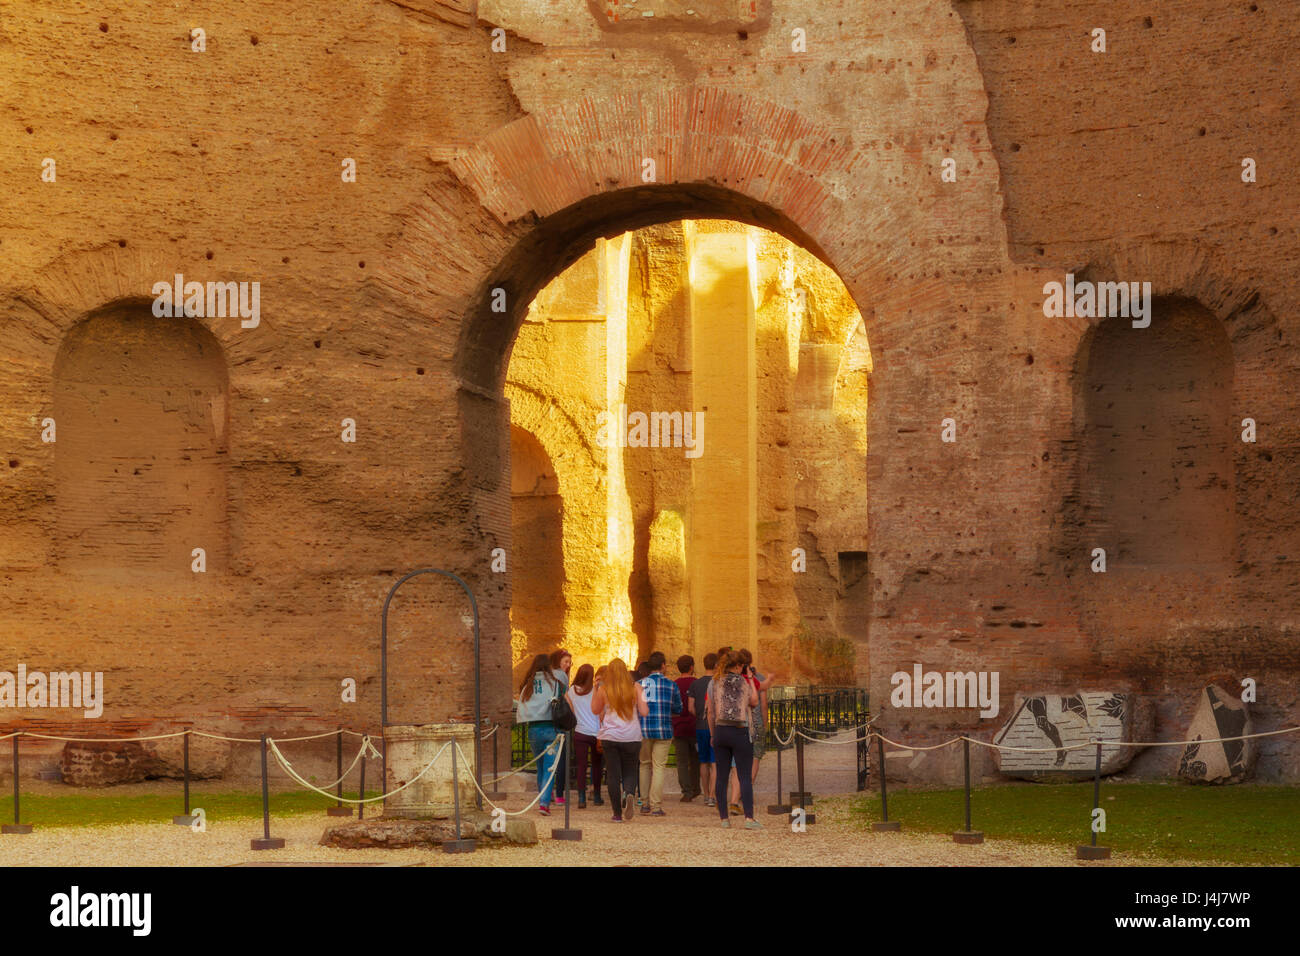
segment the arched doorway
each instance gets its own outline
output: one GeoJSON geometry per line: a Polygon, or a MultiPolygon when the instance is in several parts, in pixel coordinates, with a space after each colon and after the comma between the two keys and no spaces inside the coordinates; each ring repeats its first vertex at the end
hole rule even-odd
{"type": "MultiPolygon", "coordinates": [[[[867,617],[861,604],[867,546],[867,376],[872,364],[862,314],[835,273],[812,253],[774,232],[728,219],[687,219],[652,225],[603,239],[552,279],[530,304],[512,351],[505,388],[512,422],[529,421],[544,429],[563,484],[566,461],[589,470],[564,509],[586,523],[564,524],[564,563],[541,568],[536,548],[517,537],[511,548],[515,578],[511,626],[531,615],[537,574],[563,583],[563,599],[548,585],[555,608],[565,610],[565,633],[542,651],[565,645],[580,663],[601,664],[618,655],[633,665],[654,650],[701,659],[719,646],[747,647],[790,684],[852,684],[867,671],[867,617]]],[[[518,439],[512,442],[514,468],[529,468],[518,439]]],[[[514,473],[511,487],[518,516],[521,475],[514,473]]]]}

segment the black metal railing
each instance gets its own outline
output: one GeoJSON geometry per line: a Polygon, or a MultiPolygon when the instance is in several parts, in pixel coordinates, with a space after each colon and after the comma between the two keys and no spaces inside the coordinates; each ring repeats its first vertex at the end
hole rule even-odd
{"type": "Polygon", "coordinates": [[[778,738],[789,739],[795,727],[801,727],[812,736],[837,733],[857,727],[859,742],[856,748],[857,791],[866,791],[869,780],[869,757],[865,724],[869,716],[869,698],[866,689],[853,687],[830,687],[822,685],[810,685],[805,687],[774,687],[769,693],[767,711],[766,744],[769,750],[792,748],[793,741],[783,748],[778,738]]]}
{"type": "MultiPolygon", "coordinates": [[[[788,739],[795,726],[804,727],[811,735],[836,733],[866,724],[869,713],[869,697],[864,688],[808,685],[802,686],[774,687],[769,691],[765,727],[765,742],[769,751],[781,747],[777,737],[788,739]]],[[[532,759],[525,725],[516,724],[511,727],[511,768],[519,768],[532,759]]],[[[857,747],[857,790],[867,790],[869,761],[865,729],[857,731],[860,741],[857,747]]],[[[669,756],[668,767],[676,767],[675,752],[669,756]]],[[[523,772],[535,773],[535,765],[523,772]]],[[[574,776],[575,768],[570,766],[569,775],[574,776]]]]}

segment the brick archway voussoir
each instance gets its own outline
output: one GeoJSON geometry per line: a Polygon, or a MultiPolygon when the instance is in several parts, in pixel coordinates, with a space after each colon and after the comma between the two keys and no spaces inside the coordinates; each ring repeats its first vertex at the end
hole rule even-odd
{"type": "Polygon", "coordinates": [[[452,169],[499,221],[507,224],[531,214],[543,218],[597,194],[643,185],[643,159],[653,159],[657,184],[710,182],[773,207],[815,239],[825,234],[839,206],[831,178],[851,164],[852,152],[843,137],[783,106],[730,91],[703,86],[656,92],[585,98],[544,114],[532,114],[498,129],[453,158],[452,169]]]}

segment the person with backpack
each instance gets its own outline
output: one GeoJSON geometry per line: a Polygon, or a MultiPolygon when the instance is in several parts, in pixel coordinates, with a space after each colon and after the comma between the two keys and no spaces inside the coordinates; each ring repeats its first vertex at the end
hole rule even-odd
{"type": "Polygon", "coordinates": [[[762,829],[762,824],[755,820],[753,814],[752,760],[753,748],[750,736],[751,711],[760,703],[755,686],[742,675],[742,656],[734,651],[727,651],[718,661],[713,678],[707,689],[708,717],[716,762],[715,795],[722,827],[730,827],[727,800],[727,788],[732,763],[735,762],[746,829],[762,829]]]}
{"type": "MultiPolygon", "coordinates": [[[[556,741],[557,731],[553,702],[563,700],[559,683],[553,675],[549,655],[540,653],[534,659],[523,677],[517,699],[516,722],[525,725],[530,748],[537,763],[537,784],[541,795],[538,812],[549,817],[554,783],[552,776],[557,754],[546,751],[556,741]]],[[[566,704],[565,711],[570,713],[566,704]]]]}
{"type": "Polygon", "coordinates": [[[639,717],[649,714],[649,705],[639,684],[633,682],[623,661],[616,657],[607,667],[603,680],[592,693],[591,712],[602,719],[598,736],[603,745],[608,790],[613,813],[612,822],[624,822],[632,819],[638,770],[638,761],[641,745],[641,729],[639,717]]]}

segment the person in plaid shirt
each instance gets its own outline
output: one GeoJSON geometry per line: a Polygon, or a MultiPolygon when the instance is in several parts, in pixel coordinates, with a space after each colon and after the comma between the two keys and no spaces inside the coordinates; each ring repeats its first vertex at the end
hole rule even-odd
{"type": "Polygon", "coordinates": [[[651,673],[640,682],[649,706],[649,714],[640,717],[642,740],[640,756],[640,789],[643,799],[641,813],[665,817],[662,807],[662,800],[667,758],[671,747],[673,734],[671,718],[684,710],[678,686],[663,674],[666,658],[663,653],[655,651],[648,660],[651,673]]]}

